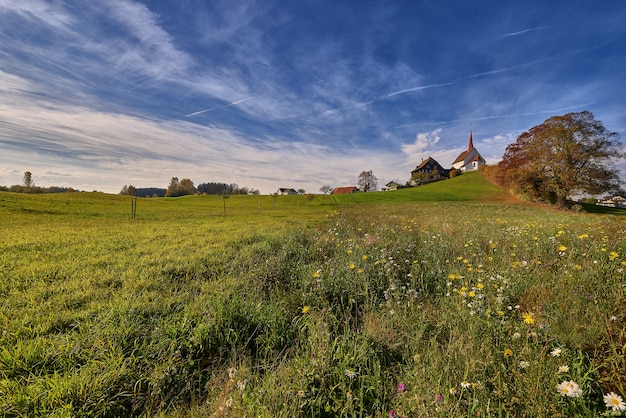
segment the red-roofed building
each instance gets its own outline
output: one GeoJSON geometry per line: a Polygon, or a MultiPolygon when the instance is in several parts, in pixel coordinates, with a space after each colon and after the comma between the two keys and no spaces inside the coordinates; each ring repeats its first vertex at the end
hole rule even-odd
{"type": "Polygon", "coordinates": [[[465,171],[473,171],[477,170],[482,166],[486,164],[486,162],[475,147],[474,148],[473,143],[472,132],[470,131],[469,143],[467,149],[461,153],[459,155],[452,164],[453,168],[462,172],[465,171]]]}
{"type": "Polygon", "coordinates": [[[334,189],[331,193],[332,194],[349,194],[359,192],[361,191],[356,187],[354,186],[349,186],[347,187],[338,187],[334,189]]]}

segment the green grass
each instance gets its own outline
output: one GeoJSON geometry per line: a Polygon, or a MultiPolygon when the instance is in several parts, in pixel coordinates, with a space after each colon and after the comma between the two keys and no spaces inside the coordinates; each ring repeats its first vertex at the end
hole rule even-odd
{"type": "Polygon", "coordinates": [[[611,391],[625,396],[625,319],[626,217],[577,213],[507,202],[511,197],[486,182],[476,173],[412,189],[345,196],[316,196],[310,201],[301,196],[233,196],[225,200],[211,195],[138,200],[137,219],[130,219],[130,198],[94,193],[51,195],[0,194],[0,414],[4,416],[389,416],[392,409],[399,416],[597,416],[607,411],[601,396],[611,391]],[[557,394],[557,385],[570,379],[582,387],[580,398],[557,394]]]}

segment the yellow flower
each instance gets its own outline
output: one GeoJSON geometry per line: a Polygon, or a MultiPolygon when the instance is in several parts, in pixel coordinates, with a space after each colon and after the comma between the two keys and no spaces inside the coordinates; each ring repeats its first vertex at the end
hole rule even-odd
{"type": "Polygon", "coordinates": [[[614,260],[620,255],[617,252],[613,251],[612,250],[609,254],[609,258],[610,260],[614,260]]]}
{"type": "Polygon", "coordinates": [[[349,266],[350,269],[354,269],[355,268],[355,264],[353,263],[352,262],[349,266]]]}
{"type": "Polygon", "coordinates": [[[309,312],[311,308],[311,307],[307,305],[302,308],[302,313],[305,314],[309,312]]]}
{"type": "Polygon", "coordinates": [[[504,351],[504,357],[509,357],[513,355],[513,351],[510,348],[506,348],[504,351]]]}
{"type": "Polygon", "coordinates": [[[483,289],[484,288],[484,284],[482,283],[478,283],[476,287],[479,289],[483,289]]]}
{"type": "Polygon", "coordinates": [[[367,255],[363,255],[362,258],[363,261],[367,260],[368,256],[367,255]]]}
{"type": "Polygon", "coordinates": [[[317,272],[316,270],[313,274],[313,278],[319,278],[320,276],[320,274],[319,269],[317,272]]]}
{"type": "Polygon", "coordinates": [[[524,323],[528,324],[529,325],[533,325],[534,323],[534,319],[531,313],[523,313],[522,316],[524,323]]]}
{"type": "Polygon", "coordinates": [[[558,247],[558,251],[563,252],[567,250],[567,247],[563,245],[561,245],[558,247]]]}
{"type": "Polygon", "coordinates": [[[476,296],[476,293],[474,291],[470,291],[468,294],[469,297],[472,298],[476,296]]]}

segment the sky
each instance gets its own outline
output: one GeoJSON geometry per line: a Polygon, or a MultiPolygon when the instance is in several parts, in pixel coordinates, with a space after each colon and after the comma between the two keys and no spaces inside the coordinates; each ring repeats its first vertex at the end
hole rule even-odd
{"type": "MultiPolygon", "coordinates": [[[[72,187],[81,190],[118,193],[124,185],[166,188],[172,177],[191,179],[194,183],[221,182],[257,189],[265,195],[285,186],[317,194],[321,186],[355,186],[360,172],[372,170],[381,186],[390,181],[407,182],[413,169],[430,155],[446,168],[467,146],[471,129],[474,145],[490,165],[496,163],[517,136],[553,116],[588,110],[610,130],[626,137],[626,3],[622,0],[489,1],[431,0],[297,0],[170,0],[0,0],[0,185],[22,184],[24,171],[30,171],[35,185],[72,187]]],[[[626,163],[620,159],[618,166],[626,179],[626,163]]]]}

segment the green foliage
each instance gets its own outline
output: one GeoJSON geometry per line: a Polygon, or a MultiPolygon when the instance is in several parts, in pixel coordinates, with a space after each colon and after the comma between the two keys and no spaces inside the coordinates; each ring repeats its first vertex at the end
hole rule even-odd
{"type": "Polygon", "coordinates": [[[577,214],[502,202],[508,197],[476,173],[466,173],[456,178],[417,188],[346,196],[318,196],[308,202],[304,196],[231,196],[225,215],[219,195],[138,200],[136,220],[128,216],[129,196],[80,193],[57,195],[0,194],[0,215],[5,222],[0,232],[0,414],[4,416],[390,416],[391,409],[399,416],[595,416],[606,412],[601,396],[611,391],[624,396],[626,226],[624,217],[577,214]],[[580,397],[561,396],[556,386],[570,380],[581,387],[580,397]]]}

